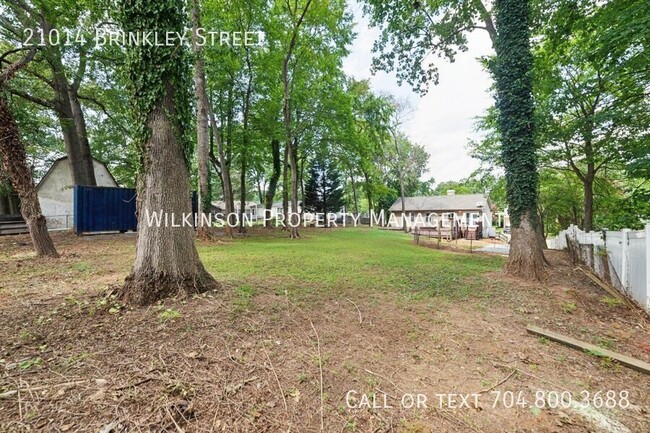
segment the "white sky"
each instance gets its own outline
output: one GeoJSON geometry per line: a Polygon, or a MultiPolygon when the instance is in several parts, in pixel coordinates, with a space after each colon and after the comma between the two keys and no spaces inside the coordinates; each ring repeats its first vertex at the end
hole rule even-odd
{"type": "Polygon", "coordinates": [[[489,74],[484,70],[476,58],[492,53],[490,39],[485,31],[475,31],[469,38],[469,51],[459,54],[453,64],[443,59],[436,59],[440,75],[439,85],[435,86],[431,85],[428,95],[422,97],[411,91],[411,87],[406,83],[401,87],[397,85],[397,80],[393,74],[379,73],[374,76],[370,73],[373,43],[379,34],[378,30],[369,28],[367,19],[363,17],[361,6],[351,3],[350,7],[357,21],[355,30],[358,35],[351,48],[351,54],[343,62],[343,71],[357,79],[370,79],[373,89],[378,92],[388,92],[400,100],[407,99],[414,110],[402,127],[403,131],[415,142],[424,146],[431,156],[429,163],[429,172],[424,178],[434,177],[437,183],[450,180],[459,180],[469,175],[479,166],[478,161],[467,155],[466,144],[470,138],[478,138],[478,134],[474,132],[474,119],[483,113],[493,102],[492,96],[487,92],[492,82],[489,74]]]}

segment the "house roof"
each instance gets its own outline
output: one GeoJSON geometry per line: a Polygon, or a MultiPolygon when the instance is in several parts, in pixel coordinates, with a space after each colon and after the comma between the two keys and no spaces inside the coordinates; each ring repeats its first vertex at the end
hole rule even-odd
{"type": "MultiPolygon", "coordinates": [[[[68,156],[63,156],[63,157],[56,159],[52,164],[46,173],[41,179],[36,186],[37,192],[41,186],[45,184],[50,175],[54,172],[57,165],[63,161],[68,160],[68,156]]],[[[119,185],[106,164],[98,159],[93,157],[93,161],[99,163],[105,167],[107,172],[116,185],[120,186],[119,185]]]]}
{"type": "MultiPolygon", "coordinates": [[[[479,209],[479,202],[485,206],[489,205],[488,199],[482,194],[468,194],[466,195],[421,196],[417,197],[405,197],[405,212],[441,211],[474,210],[479,209]]],[[[390,207],[389,211],[394,212],[402,212],[401,200],[399,197],[394,204],[390,207]]]]}

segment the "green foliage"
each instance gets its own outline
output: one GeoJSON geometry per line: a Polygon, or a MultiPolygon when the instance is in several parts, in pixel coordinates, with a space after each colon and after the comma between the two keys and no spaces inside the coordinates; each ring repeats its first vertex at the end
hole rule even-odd
{"type": "Polygon", "coordinates": [[[333,162],[322,156],[313,161],[308,171],[308,179],[305,185],[305,190],[304,207],[306,211],[326,214],[331,212],[335,213],[340,211],[344,207],[343,192],[339,171],[333,162]]]}
{"type": "Polygon", "coordinates": [[[373,71],[394,71],[400,84],[405,81],[409,83],[417,93],[425,94],[430,83],[438,84],[438,70],[432,58],[444,57],[453,62],[457,52],[467,51],[467,35],[474,29],[479,27],[493,30],[490,14],[482,1],[443,0],[406,1],[400,0],[364,0],[364,12],[369,18],[371,25],[381,29],[380,38],[374,43],[373,51],[376,55],[373,61],[373,71]]]}

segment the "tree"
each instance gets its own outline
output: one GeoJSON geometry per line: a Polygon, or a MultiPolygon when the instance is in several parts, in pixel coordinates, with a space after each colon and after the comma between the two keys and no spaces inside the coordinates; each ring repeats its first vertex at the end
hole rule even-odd
{"type": "MultiPolygon", "coordinates": [[[[56,114],[64,141],[71,168],[72,177],[74,184],[95,186],[96,182],[85,117],[80,100],[83,98],[80,88],[88,66],[90,39],[80,46],[62,47],[62,44],[44,44],[40,51],[42,56],[25,70],[30,83],[35,84],[37,91],[25,91],[25,85],[20,88],[8,87],[9,92],[39,106],[52,111],[56,114]],[[66,67],[66,59],[76,55],[77,61],[74,69],[66,67]],[[45,97],[39,96],[42,92],[50,95],[45,97]],[[73,50],[74,54],[65,50],[73,50]]],[[[25,38],[24,29],[39,29],[49,38],[53,31],[59,32],[64,29],[78,26],[84,12],[78,4],[73,7],[69,4],[62,5],[51,2],[39,2],[13,1],[7,3],[7,16],[0,19],[0,27],[5,35],[10,36],[14,45],[21,45],[25,38]]]]}
{"type": "MultiPolygon", "coordinates": [[[[282,78],[284,97],[283,113],[285,128],[285,146],[286,158],[288,158],[291,175],[291,208],[294,215],[297,215],[298,205],[298,144],[294,137],[292,118],[291,93],[290,86],[290,62],[292,61],[299,34],[312,0],[306,0],[305,5],[299,9],[297,1],[293,10],[290,2],[286,1],[286,6],[291,17],[293,25],[290,31],[289,41],[287,45],[286,52],[282,65],[282,78]]],[[[299,238],[297,227],[300,221],[291,223],[291,238],[299,238]]],[[[287,207],[283,210],[288,215],[287,207]]]]}
{"type": "Polygon", "coordinates": [[[321,157],[312,162],[308,172],[308,180],[305,186],[305,192],[304,207],[307,211],[326,214],[339,212],[344,207],[343,192],[339,171],[336,168],[335,164],[330,160],[321,157]]]}
{"type": "MultiPolygon", "coordinates": [[[[19,69],[24,67],[30,62],[36,53],[33,48],[22,58],[6,68],[0,68],[0,157],[4,171],[8,176],[21,201],[20,211],[28,226],[31,239],[38,256],[58,257],[58,253],[48,232],[46,220],[42,213],[39,201],[36,192],[31,170],[28,164],[25,149],[21,142],[18,128],[5,96],[5,85],[15,74],[19,69]]],[[[9,55],[21,50],[13,50],[2,55],[0,59],[4,59],[9,55]]]]}
{"type": "Polygon", "coordinates": [[[423,94],[427,92],[429,84],[438,82],[438,72],[435,62],[428,60],[434,57],[444,57],[453,61],[457,52],[467,51],[467,34],[477,28],[487,31],[494,45],[497,33],[491,13],[482,0],[430,0],[418,1],[388,0],[364,0],[364,13],[369,16],[370,24],[381,28],[380,38],[374,43],[373,52],[377,54],[373,59],[373,70],[395,71],[399,83],[408,82],[416,92],[423,94]]]}
{"type": "MultiPolygon", "coordinates": [[[[192,150],[186,135],[189,122],[189,73],[187,52],[182,45],[152,46],[129,46],[127,54],[127,68],[131,84],[133,111],[137,132],[136,139],[142,162],[142,174],[139,180],[138,209],[138,236],[135,264],[121,291],[121,296],[125,301],[139,305],[151,304],[164,297],[176,295],[188,295],[218,288],[217,284],[202,265],[195,245],[192,226],[171,227],[149,223],[147,215],[157,211],[180,218],[191,211],[188,163],[192,150]]],[[[122,0],[118,14],[120,24],[125,32],[140,31],[144,28],[154,32],[182,31],[185,27],[183,5],[173,0],[148,0],[144,1],[122,0]]]]}
{"type": "Polygon", "coordinates": [[[496,59],[493,68],[496,84],[496,104],[498,111],[498,121],[502,142],[502,157],[505,169],[507,199],[511,221],[512,233],[507,271],[519,276],[541,280],[545,274],[543,249],[536,236],[540,226],[537,204],[538,185],[537,162],[534,131],[534,109],[532,93],[532,70],[533,60],[530,47],[530,13],[528,0],[495,0],[497,34],[496,42],[496,59]]]}
{"type": "MultiPolygon", "coordinates": [[[[195,95],[197,103],[197,146],[198,184],[199,213],[210,214],[212,210],[211,200],[212,196],[210,182],[209,160],[210,140],[209,136],[210,108],[210,104],[207,92],[203,53],[198,41],[198,31],[201,27],[201,8],[198,0],[192,0],[191,9],[191,17],[193,34],[192,37],[192,45],[195,58],[194,75],[194,83],[195,95]]],[[[203,222],[203,218],[199,216],[199,222],[198,233],[199,237],[206,238],[209,236],[209,228],[203,222]]]]}
{"type": "Polygon", "coordinates": [[[536,51],[536,82],[535,91],[542,158],[546,164],[559,170],[570,170],[581,180],[583,193],[583,229],[590,232],[594,227],[594,188],[598,176],[609,170],[622,170],[636,149],[642,148],[650,143],[650,107],[642,78],[630,71],[623,73],[599,55],[594,55],[601,48],[593,42],[598,41],[602,30],[590,9],[583,10],[574,6],[570,8],[561,8],[553,15],[543,41],[536,51]]]}

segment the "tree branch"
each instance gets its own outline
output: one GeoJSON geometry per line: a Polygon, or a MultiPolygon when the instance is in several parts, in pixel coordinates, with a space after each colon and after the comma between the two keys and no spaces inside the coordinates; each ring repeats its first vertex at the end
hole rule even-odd
{"type": "Polygon", "coordinates": [[[7,89],[10,93],[14,95],[22,98],[28,101],[46,108],[51,109],[56,111],[56,104],[52,101],[44,100],[30,95],[22,91],[16,89],[8,88],[7,89]]]}

